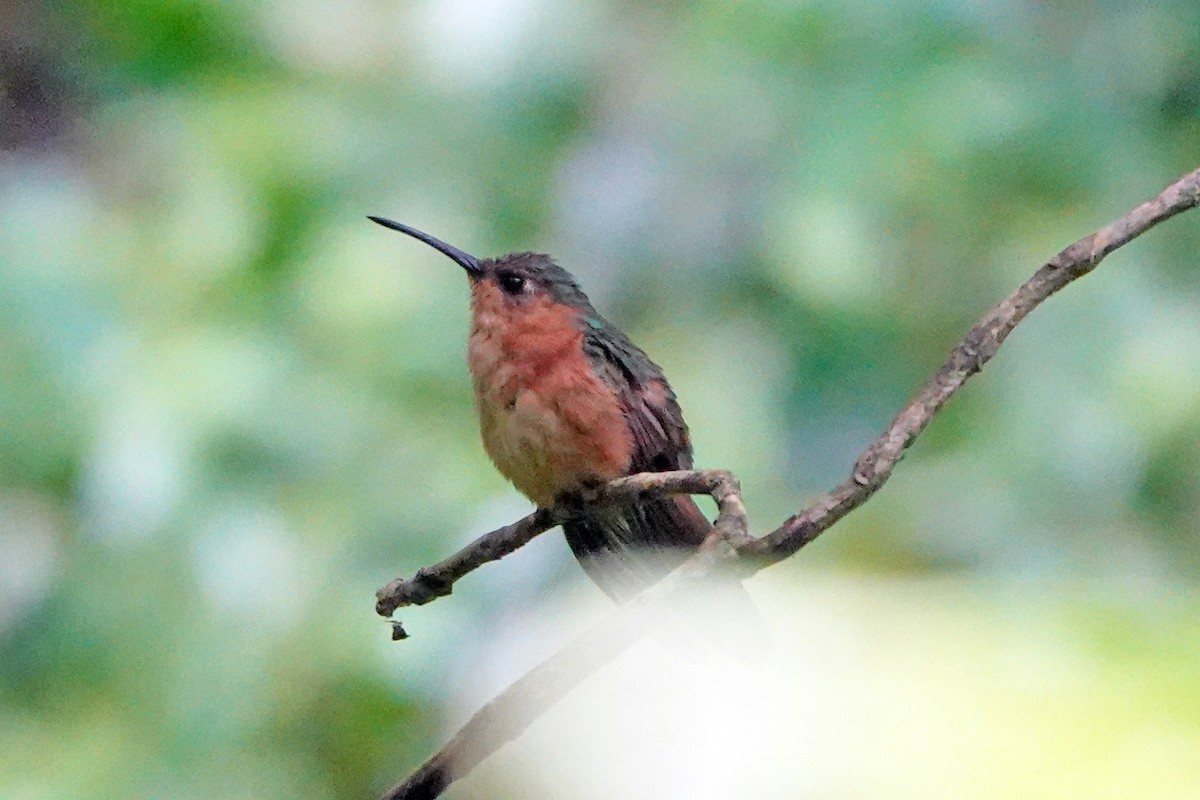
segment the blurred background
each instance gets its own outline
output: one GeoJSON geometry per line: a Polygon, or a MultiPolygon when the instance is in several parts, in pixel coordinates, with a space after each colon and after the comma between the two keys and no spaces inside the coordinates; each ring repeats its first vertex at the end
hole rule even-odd
{"type": "MultiPolygon", "coordinates": [[[[1188,0],[1150,4],[775,0],[636,3],[613,1],[7,0],[0,10],[0,796],[7,798],[370,798],[424,759],[482,702],[609,609],[554,534],[462,581],[451,598],[400,614],[413,638],[395,645],[373,610],[374,590],[528,510],[481,452],[464,361],[468,290],[460,270],[428,248],[367,223],[365,214],[390,215],[482,256],[524,248],[552,253],[668,373],[691,423],[699,464],[737,472],[759,534],[833,485],[975,320],[1053,254],[1200,165],[1200,5],[1188,0]]],[[[814,545],[750,581],[781,655],[738,693],[701,692],[669,669],[614,684],[639,656],[614,666],[547,720],[450,790],[450,797],[1195,797],[1200,768],[1200,219],[1192,213],[1151,232],[1035,313],[918,442],[882,493],[814,545]],[[658,709],[657,681],[683,695],[658,709]]]]}

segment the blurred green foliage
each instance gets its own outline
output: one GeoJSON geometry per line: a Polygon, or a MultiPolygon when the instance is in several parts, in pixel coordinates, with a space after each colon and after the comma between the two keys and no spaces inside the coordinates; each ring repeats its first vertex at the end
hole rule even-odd
{"type": "MultiPolygon", "coordinates": [[[[1055,252],[1197,166],[1200,127],[1200,6],[1195,3],[702,2],[278,2],[14,0],[0,17],[0,797],[370,797],[442,739],[455,692],[491,693],[504,681],[478,664],[530,665],[531,652],[494,656],[505,629],[583,584],[557,538],[474,575],[452,598],[405,617],[417,639],[395,647],[370,611],[374,587],[523,512],[479,447],[465,367],[466,286],[443,258],[366,223],[366,213],[393,215],[478,254],[545,249],[576,273],[595,302],[664,366],[683,402],[702,465],[735,469],[761,531],[833,484],[979,314],[1055,252]]],[[[1146,599],[1194,596],[1200,583],[1200,222],[1185,216],[1131,245],[1032,317],[987,370],[939,417],[880,496],[799,558],[775,569],[799,582],[820,571],[852,586],[866,573],[924,579],[1003,604],[1004,592],[1037,593],[1066,636],[1104,637],[1079,684],[1103,694],[1107,670],[1135,669],[1171,688],[1200,645],[1195,624],[1162,619],[1146,599]]],[[[1177,724],[1183,754],[1200,753],[1200,719],[1192,696],[1177,724]]],[[[1047,782],[1047,797],[1086,791],[1047,782]]]]}

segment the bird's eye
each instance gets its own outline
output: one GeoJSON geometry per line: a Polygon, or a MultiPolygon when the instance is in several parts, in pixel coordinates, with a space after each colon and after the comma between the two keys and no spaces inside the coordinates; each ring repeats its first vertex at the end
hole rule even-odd
{"type": "Polygon", "coordinates": [[[522,276],[512,273],[503,273],[496,278],[502,290],[509,295],[518,295],[523,291],[526,285],[526,279],[522,276]]]}

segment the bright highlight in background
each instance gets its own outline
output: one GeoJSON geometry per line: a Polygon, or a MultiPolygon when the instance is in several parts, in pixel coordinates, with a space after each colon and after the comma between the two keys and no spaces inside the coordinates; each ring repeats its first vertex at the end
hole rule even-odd
{"type": "Polygon", "coordinates": [[[1028,798],[1192,798],[1200,780],[1200,628],[1195,597],[1144,598],[1134,609],[1115,605],[1100,586],[1057,587],[1035,584],[968,584],[951,579],[889,580],[784,575],[776,570],[749,584],[766,618],[774,621],[775,652],[756,668],[717,658],[691,658],[651,641],[641,642],[583,685],[521,737],[460,783],[464,797],[489,798],[495,786],[529,787],[504,796],[545,796],[587,800],[617,797],[687,798],[694,800],[746,797],[786,800],[817,797],[1028,798]]]}

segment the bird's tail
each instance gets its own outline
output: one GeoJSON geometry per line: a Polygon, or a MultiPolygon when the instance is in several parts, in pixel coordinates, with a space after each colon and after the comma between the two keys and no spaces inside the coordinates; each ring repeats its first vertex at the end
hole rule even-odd
{"type": "Polygon", "coordinates": [[[598,586],[618,602],[625,601],[675,568],[697,549],[711,530],[711,526],[691,497],[681,496],[658,498],[632,503],[584,509],[573,519],[563,525],[566,540],[585,571],[598,586]]]}
{"type": "MultiPolygon", "coordinates": [[[[674,569],[695,551],[711,531],[712,526],[691,497],[679,496],[587,509],[563,525],[566,540],[584,570],[597,585],[617,602],[624,602],[674,569]]],[[[770,648],[765,625],[752,599],[738,581],[723,580],[697,590],[688,601],[691,619],[682,627],[690,630],[690,639],[699,632],[719,649],[742,660],[755,659],[770,648]]]]}

